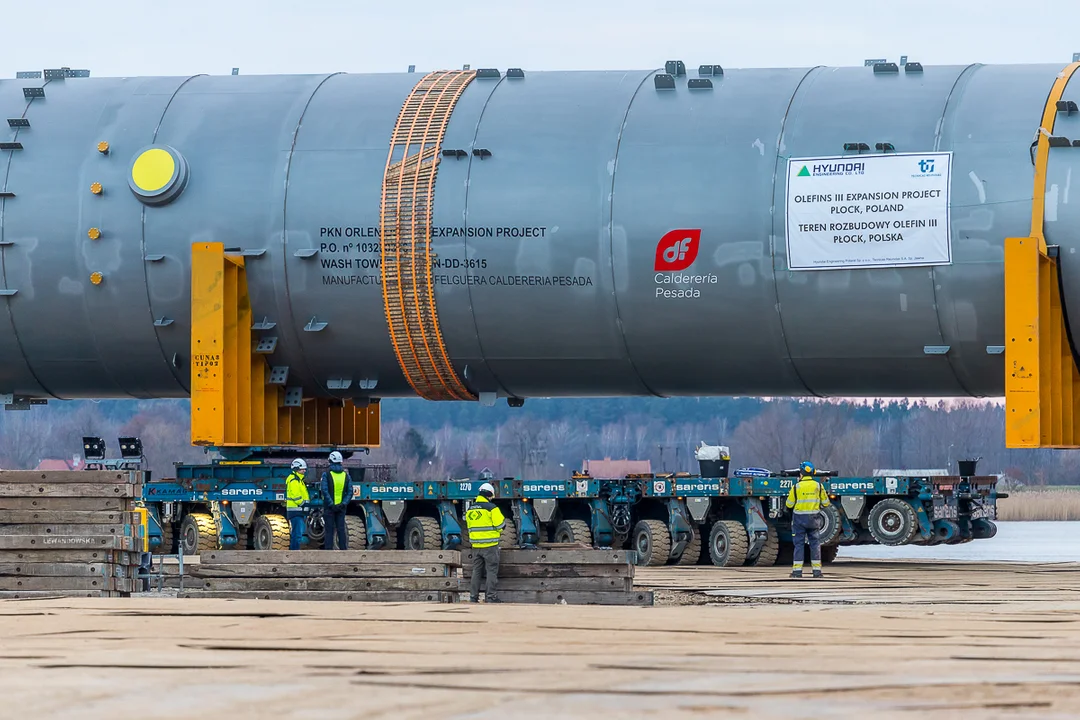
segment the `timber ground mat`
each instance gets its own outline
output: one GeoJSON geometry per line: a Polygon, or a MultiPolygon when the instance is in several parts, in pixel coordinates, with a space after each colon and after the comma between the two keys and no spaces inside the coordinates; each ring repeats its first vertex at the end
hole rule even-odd
{"type": "Polygon", "coordinates": [[[1080,701],[1080,565],[837,561],[822,581],[786,579],[788,568],[640,568],[634,585],[656,592],[657,607],[324,602],[161,598],[42,598],[0,601],[0,672],[6,680],[6,703],[24,718],[190,718],[196,714],[244,718],[265,717],[269,706],[275,718],[434,717],[503,718],[600,717],[778,717],[1070,717],[1080,701]]]}

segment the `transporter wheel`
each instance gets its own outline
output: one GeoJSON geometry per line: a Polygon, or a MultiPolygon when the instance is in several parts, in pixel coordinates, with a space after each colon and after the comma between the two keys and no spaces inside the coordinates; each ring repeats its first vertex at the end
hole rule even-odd
{"type": "Polygon", "coordinates": [[[417,516],[408,520],[404,528],[404,550],[434,550],[441,549],[441,535],[438,521],[434,518],[417,516]]]}
{"type": "Polygon", "coordinates": [[[253,525],[253,545],[255,550],[288,550],[290,541],[290,526],[285,516],[274,514],[268,514],[257,517],[253,525]]]}
{"type": "Polygon", "coordinates": [[[693,535],[691,540],[687,544],[679,558],[675,561],[675,565],[685,566],[698,564],[700,558],[702,554],[702,531],[700,526],[693,526],[692,531],[693,535]]]}
{"type": "Polygon", "coordinates": [[[909,543],[914,537],[918,528],[918,522],[914,508],[907,502],[898,498],[885,498],[874,505],[870,512],[868,522],[871,534],[878,543],[888,546],[897,546],[909,543]]]}
{"type": "Polygon", "coordinates": [[[666,564],[669,558],[672,541],[670,532],[665,522],[657,520],[641,520],[634,527],[631,538],[631,548],[637,552],[637,565],[661,566],[666,564]]]}
{"type": "Polygon", "coordinates": [[[218,549],[218,539],[214,521],[211,515],[204,513],[190,513],[183,519],[180,530],[181,536],[181,543],[184,555],[196,555],[206,551],[212,551],[218,549]]]}
{"type": "Polygon", "coordinates": [[[172,554],[175,552],[176,536],[176,528],[174,522],[165,522],[161,524],[162,526],[162,541],[160,546],[154,549],[159,554],[172,554]]]}
{"type": "Polygon", "coordinates": [[[515,521],[511,517],[506,517],[504,526],[500,536],[500,546],[504,548],[517,548],[519,544],[519,536],[515,521]]]}
{"type": "Polygon", "coordinates": [[[820,508],[819,515],[823,520],[823,523],[819,533],[820,542],[822,546],[833,544],[838,541],[841,531],[841,518],[839,509],[834,505],[820,508]]]}
{"type": "Polygon", "coordinates": [[[578,543],[583,544],[589,547],[593,547],[593,540],[591,528],[586,521],[578,520],[562,520],[556,527],[553,536],[555,543],[578,543]]]}
{"type": "Polygon", "coordinates": [[[836,560],[840,546],[838,545],[831,545],[821,547],[821,558],[823,565],[831,564],[836,560]]]}
{"type": "Polygon", "coordinates": [[[348,549],[353,550],[362,550],[367,549],[367,532],[366,523],[363,517],[352,515],[346,515],[345,519],[347,540],[348,540],[348,549]]]}
{"type": "Polygon", "coordinates": [[[777,563],[780,548],[779,537],[775,526],[771,523],[767,523],[768,531],[767,538],[757,558],[749,564],[753,566],[760,567],[771,566],[777,563]]]}
{"type": "Polygon", "coordinates": [[[714,523],[710,531],[708,542],[708,553],[713,565],[721,567],[741,566],[745,563],[749,545],[749,540],[745,526],[741,522],[730,520],[722,520],[714,523]]]}
{"type": "Polygon", "coordinates": [[[398,526],[386,526],[387,538],[387,546],[383,549],[394,550],[403,549],[400,547],[401,541],[401,528],[398,526]]]}
{"type": "Polygon", "coordinates": [[[315,508],[308,513],[305,519],[305,534],[307,535],[309,548],[322,548],[325,537],[325,520],[321,508],[315,508]]]}
{"type": "Polygon", "coordinates": [[[974,539],[989,539],[994,537],[997,532],[997,524],[990,520],[985,518],[978,518],[971,521],[972,534],[974,539]]]}

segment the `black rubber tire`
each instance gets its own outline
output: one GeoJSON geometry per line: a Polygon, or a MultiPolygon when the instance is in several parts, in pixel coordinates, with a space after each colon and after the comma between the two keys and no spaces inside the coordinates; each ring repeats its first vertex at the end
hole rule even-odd
{"type": "Polygon", "coordinates": [[[257,517],[253,525],[253,549],[258,550],[289,550],[290,536],[290,527],[286,518],[282,515],[268,514],[257,517]]]}
{"type": "Polygon", "coordinates": [[[749,545],[749,541],[746,528],[741,522],[730,520],[722,520],[714,523],[710,531],[708,542],[708,551],[712,564],[719,567],[728,567],[741,566],[745,563],[749,545]]]}
{"type": "Polygon", "coordinates": [[[500,536],[500,547],[505,548],[514,548],[518,547],[519,540],[518,533],[515,521],[511,517],[506,517],[504,526],[500,536]]]}
{"type": "Polygon", "coordinates": [[[943,535],[938,535],[938,531],[945,526],[949,526],[951,530],[952,544],[956,544],[961,537],[961,530],[958,522],[951,520],[941,520],[935,522],[934,530],[935,534],[932,538],[932,544],[950,543],[943,535]]]}
{"type": "Polygon", "coordinates": [[[836,560],[840,546],[838,545],[831,545],[829,546],[825,546],[821,548],[821,558],[823,565],[830,565],[836,560]]]}
{"type": "Polygon", "coordinates": [[[974,539],[988,539],[993,538],[996,534],[998,529],[996,523],[989,519],[985,518],[978,518],[971,521],[972,534],[974,539]]]}
{"type": "Polygon", "coordinates": [[[316,508],[305,516],[305,534],[308,538],[307,547],[314,549],[322,549],[325,538],[325,519],[321,508],[316,508]]]}
{"type": "Polygon", "coordinates": [[[159,554],[175,554],[176,550],[177,534],[175,523],[169,522],[165,522],[161,524],[162,526],[162,541],[160,547],[152,548],[152,552],[159,554]]]}
{"type": "Polygon", "coordinates": [[[404,527],[404,550],[436,550],[441,549],[442,542],[439,522],[435,518],[416,516],[407,521],[404,527]]]}
{"type": "Polygon", "coordinates": [[[758,556],[750,565],[757,567],[773,566],[777,564],[780,544],[778,534],[775,526],[771,523],[767,523],[768,533],[766,541],[758,556]]]}
{"type": "Polygon", "coordinates": [[[702,553],[702,530],[700,526],[692,526],[693,536],[682,552],[680,556],[673,564],[681,566],[697,565],[702,553]]]}
{"type": "Polygon", "coordinates": [[[363,517],[352,515],[346,515],[345,519],[347,540],[349,550],[363,550],[367,549],[367,534],[366,523],[363,517]]]}
{"type": "Polygon", "coordinates": [[[554,531],[553,538],[555,543],[580,543],[592,547],[593,545],[593,538],[591,528],[587,522],[580,520],[564,520],[559,522],[554,531]]]}
{"type": "Polygon", "coordinates": [[[666,564],[669,558],[672,541],[670,533],[666,523],[658,520],[641,520],[635,525],[631,535],[631,549],[637,550],[637,564],[644,566],[662,566],[666,564]]]}
{"type": "Polygon", "coordinates": [[[898,546],[908,544],[915,536],[918,530],[918,522],[914,508],[907,502],[898,498],[886,498],[879,501],[871,508],[868,520],[869,530],[876,541],[880,544],[888,546],[898,546]]]}
{"type": "Polygon", "coordinates": [[[202,513],[190,513],[183,519],[180,529],[184,555],[194,555],[218,549],[218,539],[213,518],[210,514],[202,513]]]}
{"type": "Polygon", "coordinates": [[[822,546],[835,544],[839,539],[842,531],[840,511],[835,504],[820,508],[819,513],[824,521],[819,532],[820,541],[822,546]]]}

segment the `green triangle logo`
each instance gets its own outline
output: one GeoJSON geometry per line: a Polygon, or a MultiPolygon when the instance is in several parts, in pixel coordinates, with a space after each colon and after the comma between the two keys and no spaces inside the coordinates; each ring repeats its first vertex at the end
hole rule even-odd
{"type": "Polygon", "coordinates": [[[804,165],[797,175],[798,177],[809,176],[810,176],[810,172],[808,170],[807,166],[804,165]]]}

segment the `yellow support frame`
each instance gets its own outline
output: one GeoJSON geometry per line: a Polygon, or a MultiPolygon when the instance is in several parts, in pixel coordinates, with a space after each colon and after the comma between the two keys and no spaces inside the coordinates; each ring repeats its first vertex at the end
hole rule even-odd
{"type": "Polygon", "coordinates": [[[264,356],[254,352],[258,341],[252,332],[252,316],[243,257],[225,254],[223,243],[197,243],[192,245],[191,344],[191,444],[216,447],[293,447],[304,448],[347,447],[378,447],[380,440],[380,406],[376,398],[364,407],[351,401],[326,398],[305,398],[300,406],[284,407],[285,388],[269,384],[270,369],[264,356]]]}
{"type": "Polygon", "coordinates": [[[1005,414],[1006,446],[1010,448],[1080,448],[1080,377],[1067,335],[1059,289],[1057,260],[1049,254],[1044,229],[1047,174],[1050,144],[1057,115],[1057,103],[1080,63],[1073,63],[1066,67],[1056,80],[1047,99],[1037,139],[1030,237],[1005,239],[1005,321],[1006,341],[1005,414]]]}

